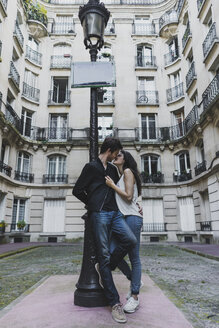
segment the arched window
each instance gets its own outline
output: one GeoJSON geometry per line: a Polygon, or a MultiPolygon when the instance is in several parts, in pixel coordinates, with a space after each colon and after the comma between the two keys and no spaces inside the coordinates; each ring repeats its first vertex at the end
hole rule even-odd
{"type": "Polygon", "coordinates": [[[71,54],[71,46],[65,43],[61,43],[53,46],[53,56],[51,56],[51,68],[69,68],[70,70],[72,57],[71,54]]]}
{"type": "Polygon", "coordinates": [[[176,169],[180,174],[185,173],[189,173],[190,171],[190,161],[189,152],[187,151],[183,151],[176,155],[175,154],[176,165],[176,169]]]}
{"type": "Polygon", "coordinates": [[[152,47],[151,45],[145,44],[139,44],[141,45],[137,45],[137,57],[136,66],[139,67],[148,67],[155,66],[155,61],[153,56],[152,47]]]}
{"type": "Polygon", "coordinates": [[[149,154],[142,156],[142,170],[149,175],[157,174],[161,169],[160,156],[153,154],[149,154]]]}
{"type": "Polygon", "coordinates": [[[19,153],[18,151],[17,166],[17,170],[15,170],[15,180],[31,183],[34,181],[34,175],[30,173],[31,171],[31,155],[28,154],[28,153],[21,151],[19,153]]]}
{"type": "Polygon", "coordinates": [[[66,157],[62,155],[53,155],[48,157],[48,166],[46,178],[46,182],[67,182],[66,167],[66,157]]]}

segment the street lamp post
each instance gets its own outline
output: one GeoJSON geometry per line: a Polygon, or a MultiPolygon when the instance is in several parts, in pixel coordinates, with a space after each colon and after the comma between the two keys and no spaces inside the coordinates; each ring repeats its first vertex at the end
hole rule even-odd
{"type": "MultiPolygon", "coordinates": [[[[96,262],[96,254],[90,220],[88,216],[84,215],[85,222],[84,243],[84,248],[82,266],[80,276],[77,284],[76,285],[77,288],[74,294],[74,304],[77,305],[87,307],[95,307],[107,305],[107,301],[104,295],[103,290],[99,284],[98,277],[94,266],[96,262]]],[[[103,3],[99,3],[99,0],[90,0],[87,4],[79,8],[79,17],[84,33],[84,42],[86,49],[89,49],[90,57],[92,62],[96,62],[98,50],[100,50],[104,43],[103,37],[104,35],[104,31],[108,21],[110,13],[105,7],[103,3]]],[[[90,161],[96,160],[98,156],[98,126],[97,103],[98,88],[92,86],[90,96],[90,148],[89,155],[90,161]]]]}

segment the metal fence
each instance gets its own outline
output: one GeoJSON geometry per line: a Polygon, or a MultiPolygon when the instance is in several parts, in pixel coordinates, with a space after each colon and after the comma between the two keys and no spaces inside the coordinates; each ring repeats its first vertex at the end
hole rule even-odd
{"type": "Polygon", "coordinates": [[[22,95],[31,100],[35,102],[39,102],[40,94],[40,90],[27,84],[28,83],[23,82],[23,90],[22,95]]]}
{"type": "Polygon", "coordinates": [[[208,33],[202,45],[203,49],[203,52],[204,58],[207,56],[214,43],[215,40],[218,40],[216,32],[216,23],[213,23],[210,28],[208,33]]]}
{"type": "Polygon", "coordinates": [[[42,63],[42,54],[34,50],[30,47],[27,44],[26,47],[26,58],[27,58],[32,62],[38,65],[41,65],[42,63]]]}

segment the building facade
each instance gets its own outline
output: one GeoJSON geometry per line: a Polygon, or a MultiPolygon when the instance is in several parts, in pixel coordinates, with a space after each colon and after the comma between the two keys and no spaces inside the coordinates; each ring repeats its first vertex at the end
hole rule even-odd
{"type": "MultiPolygon", "coordinates": [[[[111,14],[105,33],[104,46],[98,54],[98,61],[115,61],[116,73],[116,87],[100,90],[98,97],[98,127],[100,144],[108,134],[120,138],[124,148],[132,153],[138,164],[143,181],[142,202],[144,213],[144,223],[142,239],[148,241],[196,241],[206,243],[219,243],[219,33],[219,0],[104,0],[111,14]]],[[[84,49],[83,33],[78,16],[79,6],[83,4],[83,0],[52,0],[48,1],[0,0],[0,221],[5,220],[7,225],[4,233],[0,231],[0,236],[10,242],[23,240],[38,241],[61,241],[83,236],[84,225],[81,216],[85,211],[83,206],[72,194],[72,188],[83,166],[89,159],[89,131],[90,89],[71,89],[71,62],[89,61],[89,52],[84,49]]]]}

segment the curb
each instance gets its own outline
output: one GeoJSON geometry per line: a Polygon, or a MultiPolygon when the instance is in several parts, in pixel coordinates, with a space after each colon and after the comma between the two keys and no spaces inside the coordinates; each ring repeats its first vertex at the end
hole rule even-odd
{"type": "Polygon", "coordinates": [[[43,245],[41,246],[42,245],[37,245],[35,246],[27,246],[29,247],[19,249],[12,251],[1,254],[0,255],[0,259],[14,255],[25,252],[36,248],[43,247],[43,245]]]}
{"type": "Polygon", "coordinates": [[[214,260],[219,261],[219,257],[212,255],[203,253],[199,251],[191,250],[193,249],[186,248],[176,245],[170,245],[172,246],[187,252],[197,255],[210,259],[214,260]]]}

